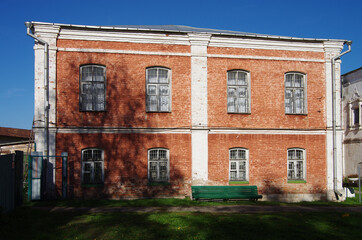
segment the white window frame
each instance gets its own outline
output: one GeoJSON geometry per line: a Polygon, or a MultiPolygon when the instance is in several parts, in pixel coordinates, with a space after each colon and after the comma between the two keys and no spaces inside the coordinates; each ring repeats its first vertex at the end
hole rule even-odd
{"type": "Polygon", "coordinates": [[[362,118],[361,114],[362,108],[362,98],[360,98],[348,103],[349,107],[349,128],[353,129],[351,130],[358,129],[362,129],[362,118]],[[357,117],[356,115],[356,111],[358,115],[357,117]]]}
{"type": "Polygon", "coordinates": [[[104,150],[97,148],[85,148],[87,149],[83,149],[81,153],[82,163],[82,174],[81,172],[82,177],[81,182],[82,180],[82,184],[103,184],[104,182],[104,150]],[[87,160],[87,162],[84,158],[84,155],[86,151],[92,151],[92,155],[93,155],[93,151],[101,151],[101,160],[87,160]],[[95,170],[94,172],[95,167],[95,163],[101,163],[101,169],[102,167],[101,176],[101,181],[95,181],[94,176],[95,178],[95,170]],[[87,173],[90,173],[90,181],[88,182],[84,181],[84,175],[87,173]],[[91,167],[90,168],[89,172],[86,171],[86,165],[88,165],[91,167]]]}
{"type": "Polygon", "coordinates": [[[171,95],[172,91],[171,84],[172,74],[171,69],[164,67],[150,67],[146,68],[146,112],[171,112],[172,106],[172,97],[171,95]],[[159,82],[155,83],[150,82],[149,76],[149,72],[152,70],[156,70],[157,72],[157,79],[159,79],[158,75],[160,70],[166,70],[167,72],[167,83],[163,83],[159,82]],[[168,96],[168,109],[164,110],[162,110],[161,99],[162,96],[168,96]],[[150,99],[152,96],[156,96],[156,109],[151,109],[150,99]],[[160,89],[166,86],[168,87],[168,95],[162,95],[160,89]],[[153,94],[151,94],[151,87],[154,87],[157,91],[153,94]]]}
{"type": "Polygon", "coordinates": [[[307,113],[307,75],[301,72],[296,72],[292,71],[294,72],[288,72],[284,74],[284,84],[285,88],[284,93],[284,106],[285,114],[298,115],[306,115],[307,113]],[[302,76],[302,86],[300,87],[294,85],[295,86],[287,86],[287,76],[290,75],[294,75],[292,82],[293,85],[295,83],[295,76],[297,75],[302,76]],[[302,100],[303,106],[301,112],[297,112],[296,103],[298,99],[296,96],[296,91],[299,90],[303,90],[303,102],[302,100]],[[291,100],[292,107],[292,111],[290,112],[287,111],[287,99],[291,100]],[[287,98],[287,91],[291,91],[293,93],[292,94],[291,98],[287,98]]]}
{"type": "Polygon", "coordinates": [[[85,65],[80,66],[79,77],[79,107],[80,111],[106,111],[106,67],[101,65],[89,64],[85,65]],[[97,94],[95,86],[96,84],[99,85],[99,84],[103,84],[103,103],[101,107],[99,107],[98,99],[100,94],[97,94]],[[93,79],[89,80],[84,80],[83,77],[83,71],[90,68],[92,73],[91,78],[93,79]],[[97,80],[96,75],[94,74],[96,69],[102,69],[103,73],[103,81],[101,81],[97,80]],[[92,89],[92,93],[88,94],[84,92],[84,86],[86,85],[90,85],[92,89]],[[86,106],[85,103],[87,97],[91,97],[92,99],[92,104],[86,106]],[[86,107],[91,106],[88,108],[86,107]]]}
{"type": "Polygon", "coordinates": [[[239,147],[235,148],[230,148],[229,151],[229,181],[249,181],[249,150],[245,148],[242,148],[239,147]],[[236,150],[237,152],[239,151],[243,151],[245,154],[245,158],[241,158],[237,157],[232,159],[231,152],[236,150]],[[245,178],[240,177],[240,164],[243,164],[241,163],[245,162],[245,178]],[[235,179],[231,179],[231,172],[236,172],[236,177],[235,179]],[[236,167],[235,169],[232,169],[232,163],[235,163],[236,167]]]}
{"type": "Polygon", "coordinates": [[[306,181],[306,163],[307,165],[306,156],[306,150],[302,148],[289,148],[287,151],[287,180],[290,181],[306,181]],[[302,176],[298,178],[296,175],[298,170],[298,163],[299,165],[301,161],[303,165],[302,168],[302,176]],[[289,152],[291,151],[295,151],[295,157],[293,158],[291,158],[289,152]],[[302,157],[301,159],[297,157],[297,151],[301,151],[302,155],[302,157]],[[295,171],[294,178],[292,178],[290,177],[290,171],[295,171]],[[293,165],[293,166],[291,165],[292,163],[293,165]]]}
{"type": "Polygon", "coordinates": [[[250,73],[247,71],[239,69],[233,69],[235,70],[231,70],[227,71],[227,112],[229,113],[244,114],[248,114],[251,112],[250,108],[251,104],[251,100],[250,73]],[[241,74],[245,74],[246,80],[245,79],[246,85],[240,84],[239,85],[237,81],[236,80],[234,84],[230,83],[229,78],[229,74],[233,73],[236,73],[238,77],[241,74]],[[244,98],[247,102],[245,111],[241,111],[243,110],[239,108],[239,101],[244,98]],[[245,93],[248,95],[245,97],[240,97],[238,96],[242,88],[246,89],[245,93]],[[230,93],[229,89],[236,89],[236,94],[230,97],[230,93]],[[229,109],[229,101],[231,104],[231,100],[233,102],[234,110],[229,109]]]}
{"type": "Polygon", "coordinates": [[[152,149],[148,149],[148,181],[151,183],[155,182],[159,182],[168,183],[170,178],[169,176],[170,172],[170,166],[169,168],[170,163],[170,159],[169,150],[165,148],[150,148],[152,149]],[[161,171],[160,166],[161,168],[161,163],[166,163],[166,168],[167,166],[166,173],[166,177],[165,179],[161,179],[160,173],[161,171]],[[154,180],[151,176],[151,166],[154,162],[156,165],[156,173],[157,175],[155,179],[154,180]],[[157,151],[157,157],[156,159],[154,158],[151,159],[151,154],[153,151],[157,151]],[[160,151],[165,151],[166,153],[166,158],[160,158],[160,151]]]}

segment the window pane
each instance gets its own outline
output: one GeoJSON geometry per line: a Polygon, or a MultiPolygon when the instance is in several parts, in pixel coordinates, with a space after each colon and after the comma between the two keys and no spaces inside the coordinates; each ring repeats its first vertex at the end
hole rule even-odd
{"type": "Polygon", "coordinates": [[[160,96],[160,111],[169,111],[169,96],[160,96]]]}
{"type": "Polygon", "coordinates": [[[157,93],[157,89],[156,85],[148,85],[147,91],[148,89],[147,94],[150,95],[156,95],[157,93]]]}
{"type": "Polygon", "coordinates": [[[286,74],[285,86],[287,87],[291,87],[292,86],[293,76],[292,74],[288,74],[287,76],[286,74]]]}
{"type": "Polygon", "coordinates": [[[246,151],[244,150],[238,150],[238,159],[246,159],[246,151]]]}
{"type": "Polygon", "coordinates": [[[231,97],[230,96],[227,100],[228,102],[227,104],[228,112],[236,112],[236,99],[231,97]]]}
{"type": "Polygon", "coordinates": [[[147,104],[149,111],[157,111],[157,96],[148,96],[147,99],[147,104]]]}
{"type": "Polygon", "coordinates": [[[93,67],[93,69],[94,79],[92,80],[97,81],[104,82],[104,74],[103,70],[105,70],[101,67],[93,67]]]}
{"type": "Polygon", "coordinates": [[[158,83],[157,74],[157,69],[148,69],[147,74],[148,72],[148,82],[151,83],[158,83]]]}
{"type": "Polygon", "coordinates": [[[157,160],[158,158],[158,150],[152,150],[149,152],[149,156],[150,160],[157,160]]]}
{"type": "Polygon", "coordinates": [[[82,67],[81,69],[82,73],[82,77],[81,81],[92,81],[92,67],[90,66],[88,67],[82,67]]]}
{"type": "Polygon", "coordinates": [[[230,180],[236,180],[237,178],[237,176],[236,171],[231,171],[230,174],[230,180]]]}
{"type": "Polygon", "coordinates": [[[288,150],[288,159],[295,159],[295,150],[288,150]]]}
{"type": "Polygon", "coordinates": [[[303,87],[303,75],[296,74],[295,77],[294,86],[297,87],[303,87]]]}
{"type": "Polygon", "coordinates": [[[83,161],[91,161],[92,159],[92,150],[87,150],[83,151],[83,161]]]}
{"type": "Polygon", "coordinates": [[[95,162],[94,165],[94,181],[95,183],[99,183],[102,182],[102,163],[100,162],[95,162]]]}
{"type": "Polygon", "coordinates": [[[301,150],[296,150],[296,159],[303,159],[303,151],[301,150]]]}
{"type": "Polygon", "coordinates": [[[168,85],[161,85],[160,88],[160,95],[169,95],[169,89],[168,85]]]}
{"type": "Polygon", "coordinates": [[[165,150],[159,150],[159,159],[167,159],[167,151],[165,150]]]}
{"type": "Polygon", "coordinates": [[[236,162],[231,162],[230,165],[230,169],[232,170],[236,170],[236,162]]]}
{"type": "Polygon", "coordinates": [[[159,83],[168,83],[168,70],[163,69],[159,69],[159,77],[158,75],[159,79],[159,83]]]}
{"type": "Polygon", "coordinates": [[[237,85],[247,85],[247,74],[243,72],[238,72],[237,85]]]}
{"type": "Polygon", "coordinates": [[[246,161],[240,161],[239,164],[239,171],[245,171],[246,169],[246,161]]]}
{"type": "Polygon", "coordinates": [[[239,95],[238,93],[239,98],[246,98],[247,96],[247,88],[239,88],[239,95]]]}
{"type": "Polygon", "coordinates": [[[236,159],[237,157],[237,150],[230,150],[230,159],[236,159]]]}
{"type": "Polygon", "coordinates": [[[233,72],[228,72],[228,85],[236,85],[237,73],[236,71],[231,71],[233,72]]]}
{"type": "Polygon", "coordinates": [[[247,112],[247,99],[239,99],[238,104],[238,111],[239,113],[243,113],[247,112]]]}

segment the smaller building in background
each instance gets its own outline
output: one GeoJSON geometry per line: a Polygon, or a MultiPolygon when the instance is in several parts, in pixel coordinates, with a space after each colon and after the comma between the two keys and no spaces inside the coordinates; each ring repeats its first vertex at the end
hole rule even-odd
{"type": "Polygon", "coordinates": [[[15,153],[15,151],[23,151],[24,153],[25,154],[32,149],[33,144],[33,140],[30,138],[31,134],[31,130],[22,129],[10,128],[0,127],[0,155],[15,153]]]}
{"type": "Polygon", "coordinates": [[[342,93],[343,115],[343,128],[345,129],[344,140],[344,176],[358,173],[357,164],[362,161],[362,119],[361,115],[362,101],[362,67],[355,70],[342,75],[343,86],[342,93]]]}

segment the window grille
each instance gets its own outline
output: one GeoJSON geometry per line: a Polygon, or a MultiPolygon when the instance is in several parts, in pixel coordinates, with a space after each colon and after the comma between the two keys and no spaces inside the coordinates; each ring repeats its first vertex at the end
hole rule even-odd
{"type": "Polygon", "coordinates": [[[249,73],[241,70],[231,70],[233,71],[228,71],[227,76],[227,109],[228,113],[246,113],[250,112],[250,88],[249,73]]]}
{"type": "Polygon", "coordinates": [[[285,113],[290,114],[305,114],[306,112],[306,86],[305,75],[300,73],[288,73],[286,74],[285,75],[285,113]]]}
{"type": "Polygon", "coordinates": [[[86,65],[80,67],[80,111],[104,111],[106,102],[105,95],[106,70],[106,68],[102,66],[94,65],[86,65]]]}
{"type": "Polygon", "coordinates": [[[82,183],[85,184],[96,184],[103,183],[104,163],[104,154],[103,150],[99,149],[86,149],[82,150],[82,183]]]}
{"type": "Polygon", "coordinates": [[[150,182],[168,182],[169,180],[169,150],[165,149],[158,148],[156,149],[150,149],[148,152],[148,164],[149,162],[148,178],[150,182]]]}
{"type": "Polygon", "coordinates": [[[304,169],[305,165],[305,151],[302,149],[289,149],[288,152],[288,180],[305,180],[305,171],[304,169]]]}
{"type": "Polygon", "coordinates": [[[248,181],[248,150],[246,149],[238,148],[234,148],[229,150],[229,154],[230,168],[229,170],[230,174],[229,179],[230,177],[230,181],[248,181]]]}
{"type": "Polygon", "coordinates": [[[160,67],[147,68],[146,73],[146,108],[148,112],[171,112],[171,72],[169,69],[160,67]]]}

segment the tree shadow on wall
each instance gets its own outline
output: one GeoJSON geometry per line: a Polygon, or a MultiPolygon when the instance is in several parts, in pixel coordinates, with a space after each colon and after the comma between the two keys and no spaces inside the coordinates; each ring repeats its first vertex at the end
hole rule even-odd
{"type": "MultiPolygon", "coordinates": [[[[69,197],[84,198],[144,198],[182,196],[188,195],[190,191],[190,181],[174,162],[178,158],[189,157],[172,154],[169,134],[139,133],[143,130],[150,130],[163,124],[152,122],[147,118],[151,115],[173,114],[171,113],[145,113],[145,76],[142,81],[143,85],[137,84],[137,79],[133,79],[125,65],[120,60],[116,66],[110,64],[107,68],[106,91],[106,112],[80,112],[78,102],[71,98],[67,98],[65,94],[58,96],[67,108],[67,113],[58,118],[58,126],[76,130],[78,126],[74,124],[68,124],[68,122],[80,122],[82,134],[62,134],[62,139],[57,138],[57,155],[61,152],[68,152],[68,172],[68,187],[69,197]],[[97,186],[82,186],[81,161],[81,150],[86,148],[98,148],[104,150],[104,184],[97,186]],[[148,182],[148,151],[152,148],[165,148],[170,150],[169,168],[170,178],[169,184],[154,186],[148,182]],[[74,111],[74,115],[69,114],[74,111]],[[93,133],[84,133],[89,131],[93,133]]],[[[72,63],[68,66],[71,72],[79,72],[79,64],[72,63]]],[[[65,90],[79,97],[79,87],[65,90]]],[[[91,54],[86,62],[90,64],[99,64],[99,60],[93,59],[91,54]]],[[[57,192],[60,197],[61,179],[57,177],[57,192]]],[[[57,166],[61,166],[61,162],[57,162],[57,166]]],[[[75,84],[79,85],[78,79],[75,84]]],[[[145,72],[144,68],[139,70],[145,72]]]]}

